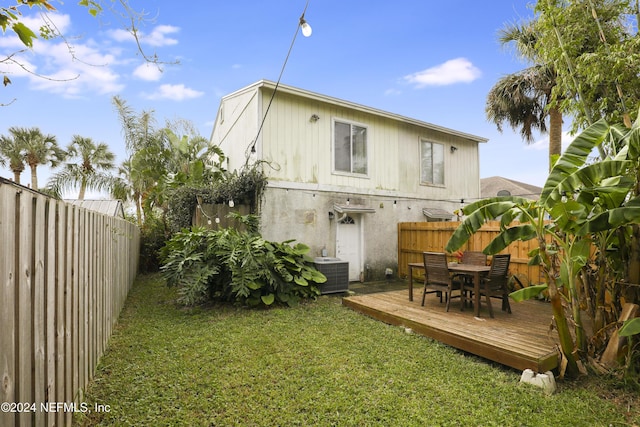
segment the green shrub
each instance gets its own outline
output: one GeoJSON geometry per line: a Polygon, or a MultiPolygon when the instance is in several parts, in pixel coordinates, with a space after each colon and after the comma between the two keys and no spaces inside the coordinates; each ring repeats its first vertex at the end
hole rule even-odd
{"type": "Polygon", "coordinates": [[[140,245],[139,271],[143,273],[159,272],[160,263],[159,258],[159,252],[165,244],[167,240],[167,232],[164,221],[153,216],[147,218],[141,228],[140,245]]]}
{"type": "Polygon", "coordinates": [[[211,230],[203,228],[185,229],[175,234],[167,243],[161,252],[162,267],[161,271],[169,286],[178,286],[179,302],[185,305],[196,305],[209,300],[222,301],[251,306],[268,306],[275,303],[295,305],[303,298],[315,298],[320,293],[316,285],[326,281],[326,277],[314,267],[311,258],[307,256],[310,247],[300,243],[292,245],[293,240],[277,243],[264,240],[251,225],[255,223],[255,217],[250,215],[238,218],[248,226],[249,231],[243,232],[230,228],[219,230],[211,230]]]}
{"type": "Polygon", "coordinates": [[[259,170],[255,168],[250,168],[240,173],[236,172],[228,174],[224,180],[215,181],[208,187],[181,186],[169,191],[166,196],[167,207],[166,218],[168,229],[173,233],[192,226],[193,213],[197,205],[197,197],[200,197],[203,204],[213,204],[226,203],[232,200],[236,203],[250,206],[251,212],[254,213],[267,181],[265,175],[259,170]]]}

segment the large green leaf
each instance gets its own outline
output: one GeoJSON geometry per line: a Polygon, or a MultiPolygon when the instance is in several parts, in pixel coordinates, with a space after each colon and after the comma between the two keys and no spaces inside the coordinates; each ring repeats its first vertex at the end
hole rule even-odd
{"type": "Polygon", "coordinates": [[[520,302],[526,300],[533,299],[537,298],[539,294],[549,287],[545,284],[541,285],[537,285],[524,288],[513,292],[508,295],[515,301],[520,302]]]}
{"type": "Polygon", "coordinates": [[[625,135],[623,140],[628,148],[630,158],[634,159],[638,159],[640,156],[640,123],[637,119],[630,131],[625,135]]]}
{"type": "Polygon", "coordinates": [[[297,255],[303,255],[308,253],[310,249],[310,247],[302,243],[297,243],[292,249],[293,253],[297,255]]]}
{"type": "Polygon", "coordinates": [[[609,230],[626,225],[640,222],[640,197],[636,197],[628,202],[623,206],[618,208],[607,210],[593,217],[586,222],[581,229],[578,234],[582,235],[609,230]]]}
{"type": "Polygon", "coordinates": [[[299,285],[302,286],[308,286],[308,284],[307,280],[300,276],[296,276],[294,279],[294,282],[299,285]]]}
{"type": "MultiPolygon", "coordinates": [[[[549,194],[546,200],[546,206],[550,207],[562,199],[563,196],[571,196],[575,193],[599,187],[602,182],[612,177],[623,175],[632,164],[628,161],[605,161],[592,164],[579,169],[563,178],[549,194]]],[[[626,193],[627,189],[623,188],[619,188],[620,193],[626,193]]]]}
{"type": "Polygon", "coordinates": [[[272,304],[275,300],[275,296],[273,293],[269,293],[271,294],[261,296],[261,299],[264,304],[268,306],[272,304]]]}
{"type": "Polygon", "coordinates": [[[496,219],[510,210],[518,207],[520,203],[527,203],[531,201],[517,197],[499,197],[497,198],[485,199],[471,204],[465,207],[462,212],[467,216],[453,233],[446,245],[445,250],[449,252],[454,252],[464,245],[472,235],[480,229],[485,222],[496,219]]]}
{"type": "Polygon", "coordinates": [[[593,149],[603,142],[609,134],[609,127],[604,119],[601,119],[590,126],[578,135],[572,142],[554,165],[546,181],[540,198],[540,202],[543,206],[547,206],[549,196],[559,187],[566,177],[572,174],[584,165],[593,149]]]}
{"type": "Polygon", "coordinates": [[[526,241],[536,237],[536,228],[530,224],[524,224],[512,227],[511,227],[503,231],[494,238],[484,250],[487,255],[497,254],[506,248],[515,241],[526,241]]]}
{"type": "Polygon", "coordinates": [[[583,223],[587,220],[588,211],[587,211],[585,206],[573,200],[568,201],[555,204],[550,211],[551,216],[554,218],[559,229],[565,231],[574,231],[583,223]]]}
{"type": "Polygon", "coordinates": [[[618,336],[626,337],[638,334],[640,334],[640,318],[635,318],[625,321],[625,322],[618,332],[618,336]]]}
{"type": "Polygon", "coordinates": [[[620,207],[627,197],[634,184],[634,180],[626,176],[615,176],[601,181],[600,185],[589,188],[582,189],[576,201],[597,209],[596,205],[600,205],[604,209],[610,209],[620,207]]]}

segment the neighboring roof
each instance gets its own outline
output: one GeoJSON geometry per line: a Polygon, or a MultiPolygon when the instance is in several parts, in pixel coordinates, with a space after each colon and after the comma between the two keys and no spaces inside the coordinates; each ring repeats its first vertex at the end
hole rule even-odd
{"type": "Polygon", "coordinates": [[[541,187],[536,186],[498,176],[486,178],[481,179],[481,198],[487,198],[499,196],[518,196],[528,198],[534,200],[538,200],[542,191],[541,187]]]}
{"type": "MultiPolygon", "coordinates": [[[[462,132],[452,129],[440,126],[392,113],[343,100],[282,84],[277,84],[277,90],[281,93],[286,93],[300,97],[323,102],[375,115],[426,128],[435,131],[453,135],[476,142],[488,142],[487,138],[482,137],[462,132]]],[[[266,80],[261,80],[223,97],[222,99],[229,98],[241,93],[260,88],[267,88],[273,90],[276,88],[276,83],[266,80]]]]}
{"type": "Polygon", "coordinates": [[[442,220],[451,221],[454,216],[454,214],[445,210],[437,208],[423,208],[422,211],[425,216],[430,219],[437,219],[442,220]]]}
{"type": "Polygon", "coordinates": [[[121,200],[63,200],[66,202],[78,206],[82,207],[89,210],[101,213],[107,215],[111,216],[115,216],[125,218],[123,204],[121,200]]]}

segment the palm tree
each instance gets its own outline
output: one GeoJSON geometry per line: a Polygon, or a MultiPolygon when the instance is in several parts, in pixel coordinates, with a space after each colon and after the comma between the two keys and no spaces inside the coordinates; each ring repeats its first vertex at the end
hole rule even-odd
{"type": "Polygon", "coordinates": [[[551,65],[543,64],[536,64],[538,57],[535,50],[537,39],[533,21],[520,26],[516,24],[508,25],[501,30],[499,40],[503,46],[514,44],[519,55],[526,60],[535,64],[516,73],[505,76],[494,85],[488,94],[485,109],[487,118],[495,124],[501,133],[504,122],[508,123],[514,131],[519,128],[522,137],[526,143],[534,142],[533,132],[549,133],[549,169],[561,152],[562,128],[562,115],[556,103],[552,102],[552,90],[555,84],[555,70],[551,65]],[[549,120],[549,129],[546,124],[547,116],[549,120]]]}
{"type": "Polygon", "coordinates": [[[9,137],[4,135],[0,136],[0,165],[4,167],[7,163],[14,176],[14,181],[18,184],[20,184],[21,173],[24,171],[25,167],[21,149],[13,134],[9,137]]]}
{"type": "Polygon", "coordinates": [[[99,191],[105,189],[110,189],[113,184],[113,177],[107,173],[115,167],[114,162],[115,156],[109,149],[108,145],[104,143],[96,143],[90,138],[74,135],[72,140],[67,149],[67,153],[70,158],[78,160],[78,163],[67,163],[62,171],[54,175],[50,181],[49,186],[56,194],[60,194],[62,190],[79,186],[79,191],[78,200],[84,200],[86,189],[88,188],[99,191]]]}
{"type": "Polygon", "coordinates": [[[189,183],[192,185],[202,185],[205,183],[221,179],[222,174],[224,170],[222,164],[225,158],[219,147],[210,145],[207,139],[199,135],[192,136],[187,134],[179,136],[171,129],[165,127],[164,132],[168,141],[168,147],[170,154],[167,167],[172,177],[169,181],[171,186],[177,186],[189,183]]]}
{"type": "MultiPolygon", "coordinates": [[[[162,189],[167,177],[167,162],[171,154],[167,142],[167,138],[164,132],[155,128],[155,122],[153,111],[149,112],[144,111],[138,114],[122,99],[116,96],[112,100],[121,121],[123,135],[129,156],[124,170],[121,168],[121,177],[133,180],[128,184],[129,189],[134,189],[136,208],[145,218],[151,215],[156,202],[162,199],[162,189]]],[[[139,215],[137,220],[142,221],[139,215]]]]}
{"type": "Polygon", "coordinates": [[[118,176],[111,191],[113,197],[126,201],[133,201],[136,208],[136,217],[138,226],[142,227],[142,193],[144,190],[144,184],[140,176],[132,165],[133,161],[130,157],[129,159],[124,161],[118,169],[118,176]]]}
{"type": "Polygon", "coordinates": [[[41,165],[49,164],[53,167],[57,166],[66,157],[66,152],[58,146],[55,136],[51,135],[44,135],[38,127],[28,128],[12,127],[8,130],[13,136],[15,141],[19,146],[25,162],[31,168],[31,185],[33,189],[38,190],[37,167],[41,165]]]}

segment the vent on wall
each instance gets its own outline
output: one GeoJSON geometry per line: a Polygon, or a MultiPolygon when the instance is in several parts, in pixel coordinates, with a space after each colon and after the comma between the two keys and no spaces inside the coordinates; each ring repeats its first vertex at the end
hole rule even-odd
{"type": "Polygon", "coordinates": [[[342,292],[347,292],[349,283],[348,278],[349,268],[348,261],[343,261],[337,258],[327,257],[319,257],[314,259],[314,263],[316,268],[327,277],[327,281],[319,285],[319,289],[322,294],[342,292]]]}

